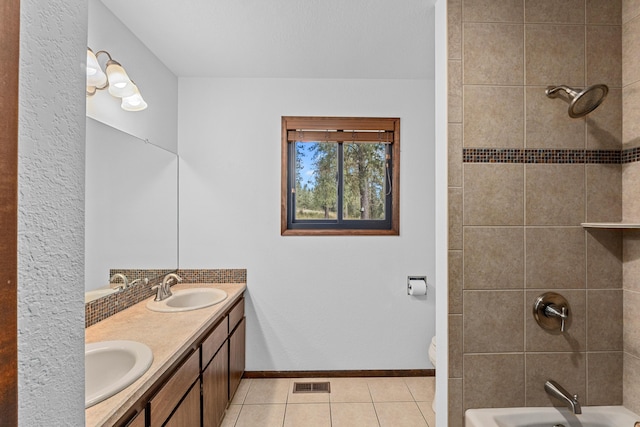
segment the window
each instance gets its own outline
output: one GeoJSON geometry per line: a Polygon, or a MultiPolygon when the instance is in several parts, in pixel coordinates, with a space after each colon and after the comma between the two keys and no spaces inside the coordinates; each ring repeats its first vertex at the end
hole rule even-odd
{"type": "Polygon", "coordinates": [[[340,118],[318,117],[282,117],[282,128],[281,235],[399,235],[399,167],[400,143],[399,138],[400,118],[340,118]]]}

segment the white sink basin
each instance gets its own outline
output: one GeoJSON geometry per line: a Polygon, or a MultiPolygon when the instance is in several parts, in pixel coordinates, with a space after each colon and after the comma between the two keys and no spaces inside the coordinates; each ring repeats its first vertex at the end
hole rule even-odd
{"type": "Polygon", "coordinates": [[[153,356],[151,349],[144,344],[133,341],[118,340],[120,341],[104,341],[85,345],[85,409],[114,395],[130,385],[145,373],[152,364],[153,356]]]}
{"type": "Polygon", "coordinates": [[[223,301],[227,298],[227,293],[223,290],[215,288],[192,288],[173,291],[173,295],[165,300],[157,302],[152,299],[147,304],[147,308],[153,311],[164,312],[178,312],[194,310],[208,307],[223,301]]]}

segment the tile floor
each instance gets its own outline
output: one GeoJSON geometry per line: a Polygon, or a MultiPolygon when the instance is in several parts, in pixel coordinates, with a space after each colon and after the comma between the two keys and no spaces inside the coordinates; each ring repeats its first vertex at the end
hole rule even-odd
{"type": "Polygon", "coordinates": [[[222,427],[295,427],[299,426],[310,427],[435,427],[435,415],[431,407],[435,388],[435,377],[385,377],[381,378],[279,379],[243,379],[226,413],[222,427]],[[308,382],[330,381],[331,393],[292,393],[294,382],[308,382]]]}

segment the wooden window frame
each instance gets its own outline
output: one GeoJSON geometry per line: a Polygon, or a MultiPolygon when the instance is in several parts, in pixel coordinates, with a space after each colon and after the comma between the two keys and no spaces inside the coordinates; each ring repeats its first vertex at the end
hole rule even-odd
{"type": "Polygon", "coordinates": [[[282,116],[281,131],[281,235],[286,236],[335,235],[353,235],[388,236],[399,235],[399,223],[400,211],[399,207],[400,183],[400,118],[319,117],[282,116]],[[289,179],[290,175],[289,164],[290,151],[289,146],[293,139],[298,140],[320,140],[332,142],[382,142],[390,144],[391,150],[391,204],[389,212],[391,216],[389,227],[384,229],[362,228],[291,228],[288,221],[290,209],[289,203],[289,179]],[[334,130],[350,130],[343,133],[334,130]],[[352,129],[369,132],[357,132],[352,129]],[[373,141],[371,135],[376,135],[373,141]]]}

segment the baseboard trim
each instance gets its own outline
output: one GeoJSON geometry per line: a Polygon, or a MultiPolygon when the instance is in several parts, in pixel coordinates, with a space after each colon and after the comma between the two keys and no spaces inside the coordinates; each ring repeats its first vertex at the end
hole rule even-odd
{"type": "Polygon", "coordinates": [[[416,377],[420,376],[431,377],[435,377],[435,369],[413,369],[409,370],[342,370],[320,371],[245,371],[242,378],[333,378],[356,377],[416,377]]]}

